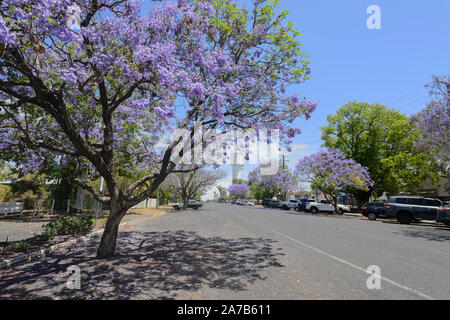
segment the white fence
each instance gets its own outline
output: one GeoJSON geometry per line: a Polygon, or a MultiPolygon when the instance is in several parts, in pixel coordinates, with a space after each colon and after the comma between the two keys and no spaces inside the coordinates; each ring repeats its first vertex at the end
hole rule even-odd
{"type": "MultiPolygon", "coordinates": [[[[73,210],[74,202],[70,200],[60,200],[48,198],[49,199],[38,200],[34,201],[32,212],[33,214],[48,213],[52,214],[56,211],[69,213],[73,210]]],[[[100,203],[91,196],[90,195],[86,195],[81,203],[81,211],[88,211],[97,213],[104,210],[110,210],[109,205],[100,203]]],[[[24,209],[24,202],[9,202],[7,203],[0,203],[0,218],[3,218],[11,214],[22,214],[24,209]]],[[[158,208],[158,200],[153,198],[149,198],[134,206],[133,209],[148,208],[158,208]]]]}
{"type": "Polygon", "coordinates": [[[22,202],[12,202],[10,203],[0,203],[0,217],[5,217],[9,214],[15,213],[19,213],[21,214],[23,213],[24,203],[22,202]]]}
{"type": "Polygon", "coordinates": [[[132,208],[132,209],[149,208],[156,208],[157,206],[157,199],[149,198],[151,199],[147,199],[138,204],[133,207],[132,208]]]}

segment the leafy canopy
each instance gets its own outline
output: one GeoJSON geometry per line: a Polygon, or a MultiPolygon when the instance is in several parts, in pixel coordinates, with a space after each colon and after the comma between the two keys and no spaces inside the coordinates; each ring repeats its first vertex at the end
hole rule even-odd
{"type": "MultiPolygon", "coordinates": [[[[368,168],[369,173],[374,182],[369,191],[374,191],[375,195],[381,195],[385,192],[391,193],[397,193],[403,188],[413,188],[433,172],[434,164],[428,153],[419,152],[415,145],[420,136],[419,131],[413,127],[409,118],[405,115],[395,110],[379,104],[371,104],[353,101],[342,106],[336,113],[327,117],[328,125],[321,128],[325,147],[335,150],[341,150],[345,156],[368,168]]],[[[366,195],[370,192],[363,191],[366,195]]]]}

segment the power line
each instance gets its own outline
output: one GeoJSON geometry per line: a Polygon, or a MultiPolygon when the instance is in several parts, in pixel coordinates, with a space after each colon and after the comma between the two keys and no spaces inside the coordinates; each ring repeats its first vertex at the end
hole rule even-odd
{"type": "Polygon", "coordinates": [[[420,91],[421,89],[425,89],[425,87],[423,86],[420,87],[404,95],[399,98],[396,99],[389,104],[393,104],[392,105],[394,104],[420,91]]]}
{"type": "Polygon", "coordinates": [[[422,99],[416,100],[408,103],[404,105],[399,108],[396,108],[400,111],[405,111],[410,110],[414,107],[418,106],[425,107],[425,103],[431,98],[427,97],[423,97],[422,99]]]}
{"type": "Polygon", "coordinates": [[[407,105],[414,102],[420,100],[427,99],[430,97],[427,95],[422,93],[420,94],[411,96],[408,98],[401,101],[397,103],[392,104],[392,105],[401,107],[405,105],[407,105]]]}

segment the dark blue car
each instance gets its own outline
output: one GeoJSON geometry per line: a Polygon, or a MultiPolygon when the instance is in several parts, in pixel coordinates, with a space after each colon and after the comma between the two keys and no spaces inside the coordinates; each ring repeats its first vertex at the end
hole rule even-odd
{"type": "Polygon", "coordinates": [[[385,215],[385,203],[379,202],[368,202],[370,203],[365,203],[362,207],[362,215],[368,217],[369,220],[375,220],[379,217],[384,217],[385,215]]]}
{"type": "Polygon", "coordinates": [[[306,208],[307,203],[315,201],[312,199],[300,199],[298,202],[296,208],[295,206],[295,210],[300,211],[305,211],[305,206],[306,208]]]}
{"type": "Polygon", "coordinates": [[[437,213],[437,217],[436,221],[439,222],[441,222],[450,225],[450,203],[448,203],[437,213]]]}

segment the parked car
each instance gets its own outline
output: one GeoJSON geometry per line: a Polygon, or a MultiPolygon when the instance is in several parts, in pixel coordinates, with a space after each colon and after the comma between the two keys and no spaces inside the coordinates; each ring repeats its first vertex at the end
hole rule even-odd
{"type": "Polygon", "coordinates": [[[171,206],[176,210],[181,210],[183,207],[183,203],[179,202],[175,203],[171,206]]]}
{"type": "Polygon", "coordinates": [[[239,205],[243,205],[243,201],[241,200],[237,200],[235,204],[239,205]]]}
{"type": "Polygon", "coordinates": [[[421,220],[437,220],[437,213],[444,209],[441,201],[437,199],[427,198],[415,196],[392,196],[385,205],[385,212],[388,217],[396,218],[401,224],[409,224],[414,221],[421,220]]]}
{"type": "Polygon", "coordinates": [[[270,200],[270,201],[267,206],[269,208],[280,208],[280,201],[278,200],[270,200]]]}
{"type": "Polygon", "coordinates": [[[313,199],[300,199],[296,206],[295,210],[300,211],[305,211],[305,208],[307,204],[311,202],[315,202],[315,200],[313,199]]]}
{"type": "Polygon", "coordinates": [[[265,198],[264,200],[263,198],[261,205],[262,203],[263,207],[268,207],[269,202],[270,204],[271,199],[269,198],[265,198]]]}
{"type": "Polygon", "coordinates": [[[231,202],[231,204],[236,204],[237,200],[235,199],[234,198],[231,202]]]}
{"type": "MultiPolygon", "coordinates": [[[[306,204],[305,210],[315,214],[319,212],[334,212],[335,208],[333,204],[326,200],[322,200],[319,202],[310,202],[306,204]]],[[[339,204],[337,205],[338,209],[338,213],[342,214],[345,212],[350,212],[350,208],[349,207],[344,205],[339,204]]]]}
{"type": "Polygon", "coordinates": [[[369,220],[376,220],[379,216],[384,218],[385,214],[385,203],[379,202],[371,202],[364,204],[362,207],[362,215],[368,217],[369,220]]]}
{"type": "Polygon", "coordinates": [[[437,212],[437,216],[436,221],[439,222],[450,225],[450,203],[447,203],[442,209],[437,212]]]}
{"type": "Polygon", "coordinates": [[[243,206],[254,206],[254,203],[250,201],[246,200],[243,200],[242,203],[243,206]]]}
{"type": "Polygon", "coordinates": [[[296,207],[298,204],[299,200],[287,200],[289,201],[284,201],[280,202],[280,207],[285,210],[290,210],[292,208],[296,208],[296,207]]]}
{"type": "MultiPolygon", "coordinates": [[[[191,208],[195,210],[196,210],[203,206],[203,204],[201,201],[195,200],[189,200],[187,206],[187,208],[191,208]]],[[[179,210],[181,210],[183,207],[183,203],[181,202],[179,202],[172,205],[174,209],[179,210]]]]}
{"type": "Polygon", "coordinates": [[[187,207],[190,208],[192,208],[196,210],[203,206],[203,203],[199,200],[189,200],[188,203],[187,207]]]}

